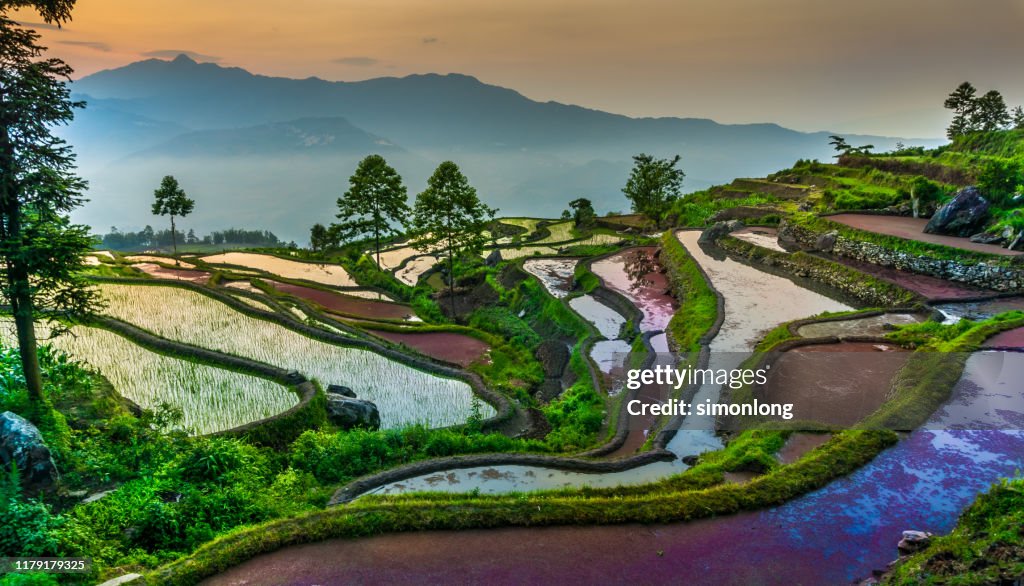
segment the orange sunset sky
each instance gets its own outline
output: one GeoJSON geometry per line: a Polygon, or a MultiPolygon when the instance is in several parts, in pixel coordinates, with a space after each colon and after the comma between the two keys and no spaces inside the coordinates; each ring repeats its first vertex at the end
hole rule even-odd
{"type": "MultiPolygon", "coordinates": [[[[948,115],[940,108],[943,97],[959,82],[969,78],[980,90],[1001,89],[1011,107],[1024,101],[1024,82],[1019,69],[1024,52],[1024,0],[866,0],[842,3],[818,0],[521,0],[512,3],[481,0],[287,0],[177,0],[79,0],[73,19],[63,30],[42,29],[46,43],[82,75],[151,57],[166,58],[183,51],[197,58],[266,75],[351,80],[429,72],[459,72],[517,90],[534,99],[567,102],[635,116],[696,116],[727,122],[775,122],[801,130],[831,130],[907,136],[940,136],[948,115]]],[[[39,23],[35,14],[16,15],[25,24],[39,23]]]]}

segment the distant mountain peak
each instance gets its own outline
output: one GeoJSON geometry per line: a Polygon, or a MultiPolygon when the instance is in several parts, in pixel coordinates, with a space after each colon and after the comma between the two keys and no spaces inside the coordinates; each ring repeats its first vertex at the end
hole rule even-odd
{"type": "Polygon", "coordinates": [[[181,65],[194,65],[199,63],[184,53],[180,53],[170,62],[181,65]]]}

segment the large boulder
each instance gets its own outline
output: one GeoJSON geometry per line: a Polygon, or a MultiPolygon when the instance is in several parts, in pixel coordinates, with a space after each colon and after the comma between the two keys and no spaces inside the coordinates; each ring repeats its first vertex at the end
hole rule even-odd
{"type": "Polygon", "coordinates": [[[989,203],[974,186],[968,186],[959,191],[951,201],[938,209],[929,221],[925,228],[925,233],[967,237],[980,232],[989,216],[989,203]]]}
{"type": "Polygon", "coordinates": [[[360,427],[371,429],[380,429],[380,418],[377,406],[372,402],[366,400],[356,399],[333,393],[327,393],[327,402],[326,409],[329,420],[336,425],[345,429],[360,427]]]}
{"type": "Polygon", "coordinates": [[[704,230],[698,240],[701,243],[713,243],[724,236],[741,229],[745,227],[744,223],[738,220],[730,220],[728,221],[717,222],[704,230]]]}
{"type": "Polygon", "coordinates": [[[489,267],[493,267],[497,265],[502,262],[503,258],[501,253],[499,249],[495,249],[485,258],[485,265],[489,267]]]}
{"type": "Polygon", "coordinates": [[[50,452],[39,431],[33,424],[16,414],[8,411],[0,414],[0,462],[5,470],[10,470],[12,463],[18,469],[22,487],[29,492],[37,492],[53,488],[60,478],[50,452]]]}
{"type": "Polygon", "coordinates": [[[350,388],[346,386],[340,385],[330,384],[327,388],[327,393],[330,394],[340,395],[341,396],[351,398],[357,398],[356,393],[350,388]]]}
{"type": "Polygon", "coordinates": [[[897,546],[898,550],[901,555],[907,555],[915,553],[927,547],[931,541],[933,534],[927,532],[915,530],[907,530],[902,532],[902,537],[897,546]]]}
{"type": "Polygon", "coordinates": [[[839,235],[837,231],[831,231],[829,232],[818,236],[815,243],[815,250],[823,252],[831,252],[836,244],[839,235]]]}

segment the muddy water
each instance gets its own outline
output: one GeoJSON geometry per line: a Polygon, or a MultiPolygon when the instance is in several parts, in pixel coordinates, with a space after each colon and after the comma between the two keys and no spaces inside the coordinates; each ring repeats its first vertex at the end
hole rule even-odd
{"type": "MultiPolygon", "coordinates": [[[[699,231],[678,231],[676,236],[695,260],[704,270],[711,283],[722,296],[724,303],[724,320],[719,332],[710,343],[709,368],[731,370],[737,368],[752,351],[764,334],[781,323],[815,315],[825,311],[837,312],[853,309],[847,305],[805,288],[785,278],[764,272],[726,257],[715,258],[707,254],[698,243],[699,231]]],[[[713,417],[692,415],[685,418],[678,432],[667,447],[681,457],[697,454],[722,447],[721,441],[714,433],[715,421],[713,417]]],[[[721,385],[706,384],[697,389],[693,403],[718,402],[721,395],[721,385]]]]}
{"type": "Polygon", "coordinates": [[[329,310],[371,319],[390,319],[403,320],[415,315],[410,307],[392,303],[369,300],[340,294],[307,287],[275,282],[272,287],[281,292],[313,302],[329,310]]]}
{"type": "Polygon", "coordinates": [[[784,353],[772,364],[766,385],[757,392],[759,399],[766,402],[793,405],[792,414],[796,421],[811,421],[839,427],[851,426],[873,412],[885,402],[894,377],[905,364],[910,355],[893,346],[867,343],[841,343],[799,347],[784,353]]]}
{"type": "Polygon", "coordinates": [[[523,269],[538,279],[552,296],[560,299],[566,297],[572,289],[574,270],[580,259],[562,258],[544,258],[542,259],[529,259],[523,262],[523,269]]]}
{"type": "Polygon", "coordinates": [[[961,319],[983,320],[1008,311],[1024,311],[1024,297],[1009,297],[993,299],[987,301],[971,302],[945,303],[932,306],[945,316],[948,321],[955,322],[961,319]]]}
{"type": "Polygon", "coordinates": [[[1010,331],[1003,332],[991,338],[985,342],[984,346],[989,348],[1016,349],[1024,349],[1024,328],[1018,328],[1010,331]]]}
{"type": "Polygon", "coordinates": [[[488,344],[471,336],[449,332],[401,332],[372,330],[367,330],[375,335],[395,343],[403,344],[431,357],[460,365],[465,367],[482,358],[490,348],[488,344]]]}
{"type": "Polygon", "coordinates": [[[871,263],[834,255],[823,255],[830,260],[853,268],[882,280],[899,286],[919,294],[926,299],[946,299],[975,297],[992,293],[991,291],[952,281],[905,271],[892,267],[885,267],[871,263]]]}
{"type": "Polygon", "coordinates": [[[785,253],[789,252],[778,244],[778,232],[775,228],[752,227],[746,228],[730,233],[732,237],[767,249],[785,253]]]}
{"type": "Polygon", "coordinates": [[[893,236],[948,246],[985,253],[1003,255],[1019,255],[1024,253],[1017,251],[1010,251],[997,245],[974,243],[967,238],[923,233],[928,219],[917,219],[909,217],[846,213],[830,216],[827,219],[860,229],[893,236]]]}
{"type": "Polygon", "coordinates": [[[859,336],[882,336],[889,332],[887,325],[904,325],[921,322],[926,317],[917,314],[901,313],[888,313],[876,316],[862,318],[816,323],[805,325],[797,329],[797,334],[804,338],[859,336]]]}
{"type": "Polygon", "coordinates": [[[975,421],[975,413],[986,412],[988,417],[1000,417],[1006,429],[1023,427],[1020,382],[1024,377],[1024,354],[1004,354],[999,375],[982,372],[990,356],[974,355],[950,401],[936,413],[927,429],[919,430],[857,471],[803,497],[771,509],[684,524],[535,528],[396,534],[357,540],[342,539],[288,548],[250,560],[213,579],[207,584],[234,585],[385,582],[534,583],[678,583],[682,575],[689,584],[841,584],[864,578],[897,557],[895,545],[905,528],[947,533],[962,510],[991,483],[1024,467],[1024,431],[971,429],[991,427],[992,421],[975,421]]]}
{"type": "Polygon", "coordinates": [[[642,331],[660,331],[665,329],[678,306],[677,302],[667,293],[669,285],[660,265],[654,257],[656,247],[642,247],[628,249],[609,257],[593,263],[591,267],[592,272],[603,280],[606,286],[627,298],[644,314],[640,327],[642,331]]]}
{"type": "Polygon", "coordinates": [[[438,258],[431,256],[421,256],[411,260],[401,269],[395,273],[396,278],[407,285],[415,287],[423,274],[434,266],[438,262],[438,258]]]}

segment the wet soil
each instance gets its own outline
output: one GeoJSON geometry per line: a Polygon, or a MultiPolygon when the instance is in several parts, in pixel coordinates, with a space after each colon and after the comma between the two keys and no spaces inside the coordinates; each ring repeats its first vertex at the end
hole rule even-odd
{"type": "Polygon", "coordinates": [[[1011,256],[1024,254],[1020,251],[1011,251],[996,245],[975,243],[966,238],[924,233],[924,228],[928,222],[928,219],[897,216],[889,216],[865,214],[840,214],[827,217],[827,219],[855,228],[902,238],[943,245],[984,253],[1011,256]]]}
{"type": "Polygon", "coordinates": [[[280,292],[313,302],[331,311],[372,319],[388,319],[403,320],[415,315],[411,307],[392,303],[371,300],[349,296],[313,288],[281,283],[272,283],[273,287],[280,292]]]}
{"type": "Polygon", "coordinates": [[[490,348],[487,343],[467,335],[449,332],[412,332],[406,333],[375,330],[369,329],[370,333],[395,343],[401,343],[431,357],[460,365],[465,367],[475,362],[485,355],[490,348]]]}
{"type": "Polygon", "coordinates": [[[906,362],[911,353],[899,351],[895,346],[866,343],[841,343],[798,347],[785,353],[771,366],[767,383],[759,391],[759,398],[767,403],[792,404],[793,419],[799,421],[813,421],[836,426],[851,426],[873,412],[885,402],[894,376],[906,362]]]}

